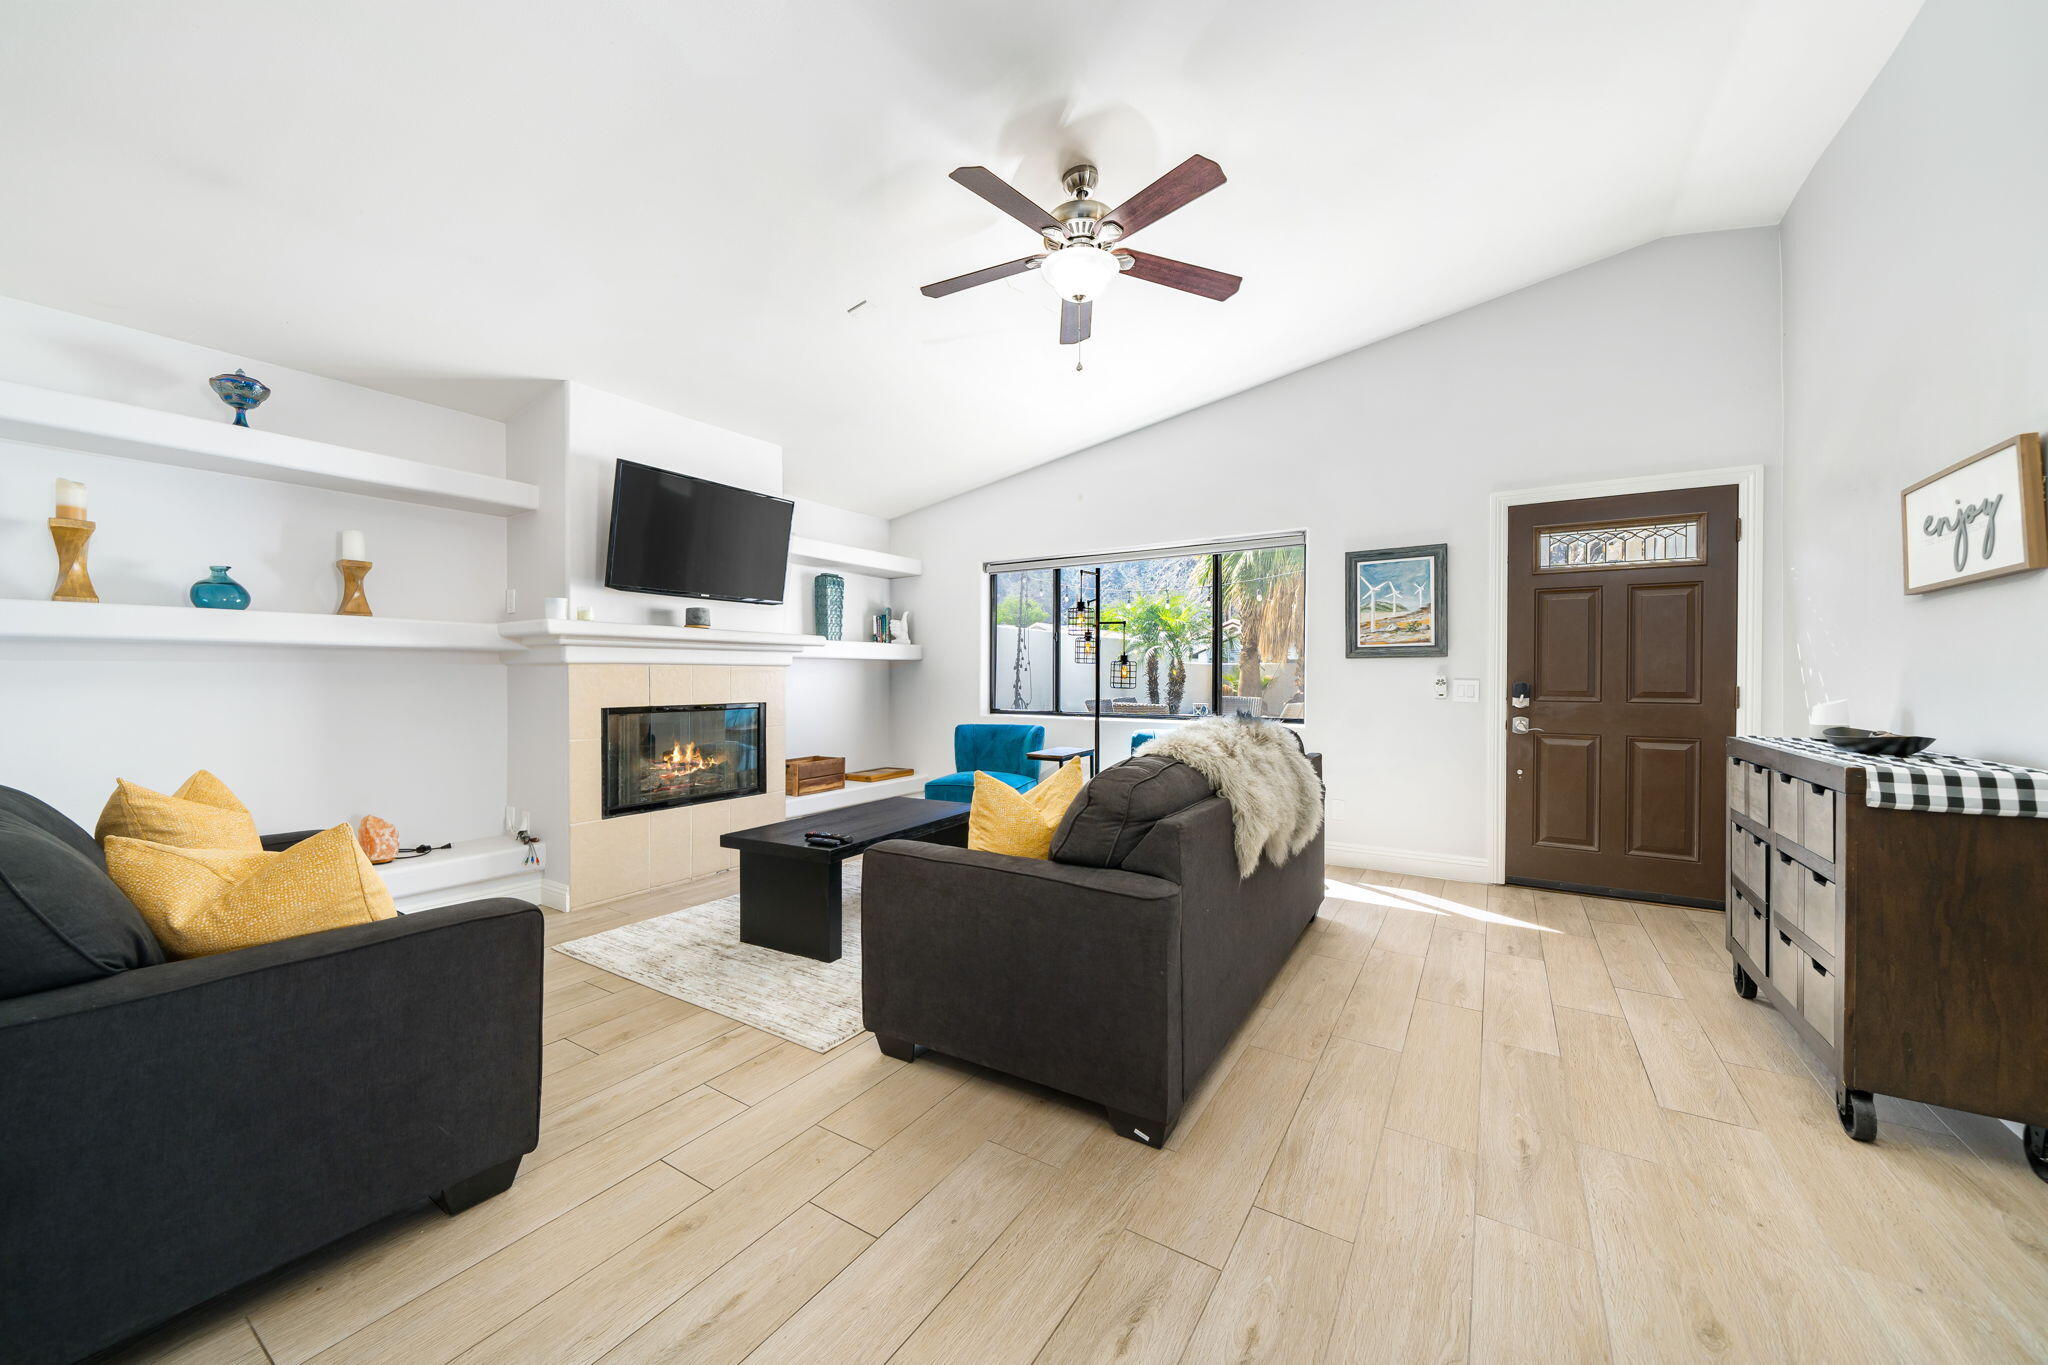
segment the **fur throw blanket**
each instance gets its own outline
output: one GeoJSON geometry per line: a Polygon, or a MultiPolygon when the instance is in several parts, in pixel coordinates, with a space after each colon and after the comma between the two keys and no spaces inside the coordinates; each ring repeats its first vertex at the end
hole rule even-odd
{"type": "Polygon", "coordinates": [[[1144,744],[1138,753],[1172,758],[1200,772],[1232,806],[1235,830],[1235,845],[1241,878],[1252,876],[1263,853],[1280,866],[1312,841],[1323,820],[1323,790],[1299,739],[1283,725],[1251,719],[1213,717],[1181,726],[1144,744]]]}

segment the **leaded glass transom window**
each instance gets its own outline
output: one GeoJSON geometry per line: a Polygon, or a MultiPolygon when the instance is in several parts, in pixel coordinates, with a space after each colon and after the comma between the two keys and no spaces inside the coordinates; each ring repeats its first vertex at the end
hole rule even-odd
{"type": "Polygon", "coordinates": [[[1542,528],[1537,532],[1536,565],[1538,571],[1567,571],[1705,562],[1701,542],[1702,518],[1692,517],[1657,521],[1637,521],[1542,528]]]}

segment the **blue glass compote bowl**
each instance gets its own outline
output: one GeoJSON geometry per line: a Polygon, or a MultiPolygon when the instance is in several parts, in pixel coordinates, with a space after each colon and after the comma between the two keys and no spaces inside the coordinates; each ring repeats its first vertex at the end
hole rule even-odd
{"type": "Polygon", "coordinates": [[[239,370],[232,373],[213,376],[209,381],[210,387],[221,400],[235,410],[234,424],[246,428],[250,425],[247,419],[248,411],[258,406],[270,396],[271,391],[267,385],[239,370]]]}

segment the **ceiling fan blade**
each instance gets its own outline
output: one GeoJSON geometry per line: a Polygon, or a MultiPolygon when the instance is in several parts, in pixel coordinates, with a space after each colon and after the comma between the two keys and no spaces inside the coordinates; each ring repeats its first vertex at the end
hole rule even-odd
{"type": "Polygon", "coordinates": [[[951,171],[950,178],[979,196],[998,209],[1042,234],[1049,234],[1058,239],[1062,234],[1061,226],[1053,215],[983,166],[964,166],[951,171]]]}
{"type": "Polygon", "coordinates": [[[1137,251],[1119,249],[1116,254],[1130,257],[1134,264],[1122,273],[1135,278],[1220,301],[1228,299],[1236,293],[1242,282],[1241,277],[1219,271],[1137,251]]]}
{"type": "Polygon", "coordinates": [[[986,268],[923,286],[921,291],[926,297],[936,298],[1010,276],[1032,268],[1044,257],[1044,252],[986,268]]]}
{"type": "Polygon", "coordinates": [[[1126,237],[1225,183],[1225,177],[1218,163],[1204,156],[1195,154],[1107,214],[1104,221],[1118,224],[1126,237]]]}
{"type": "Polygon", "coordinates": [[[1067,299],[1062,300],[1060,340],[1061,345],[1076,344],[1089,339],[1092,329],[1092,301],[1082,302],[1067,299]]]}

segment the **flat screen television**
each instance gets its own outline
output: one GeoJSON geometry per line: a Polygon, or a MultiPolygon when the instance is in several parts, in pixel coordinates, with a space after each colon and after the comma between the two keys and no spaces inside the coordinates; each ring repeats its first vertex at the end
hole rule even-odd
{"type": "Polygon", "coordinates": [[[755,603],[783,602],[793,505],[790,501],[621,459],[617,460],[605,581],[609,588],[629,591],[755,603]]]}

